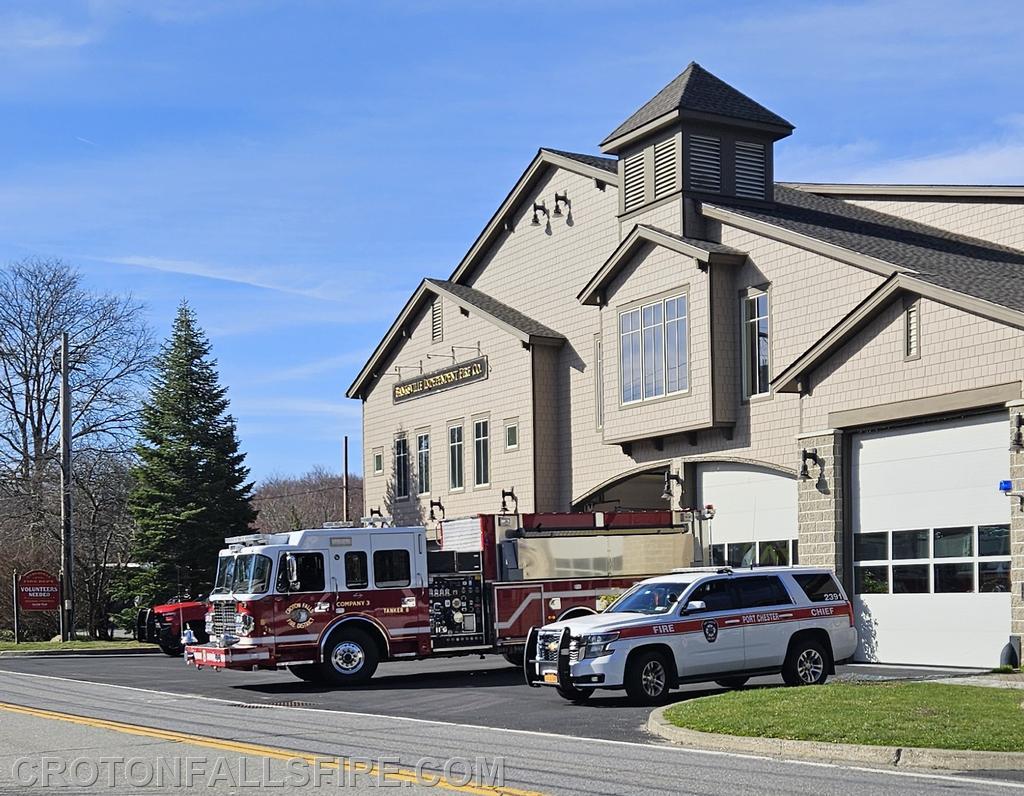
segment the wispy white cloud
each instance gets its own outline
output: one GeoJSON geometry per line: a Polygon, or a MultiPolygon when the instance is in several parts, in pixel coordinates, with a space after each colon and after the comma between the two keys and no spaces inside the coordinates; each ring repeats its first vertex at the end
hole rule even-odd
{"type": "Polygon", "coordinates": [[[99,30],[91,24],[80,27],[75,27],[56,17],[47,17],[24,14],[9,13],[0,16],[0,53],[8,55],[12,54],[59,50],[75,50],[96,42],[100,36],[99,30]]]}
{"type": "Polygon", "coordinates": [[[294,381],[298,381],[363,364],[369,356],[369,350],[360,350],[343,353],[339,355],[318,359],[287,368],[276,370],[253,378],[254,383],[270,383],[294,381]]]}
{"type": "Polygon", "coordinates": [[[333,401],[292,397],[249,397],[232,401],[231,412],[237,417],[257,417],[278,416],[285,417],[289,415],[308,416],[325,416],[334,418],[355,420],[361,418],[361,404],[357,401],[337,402],[333,401]]]}

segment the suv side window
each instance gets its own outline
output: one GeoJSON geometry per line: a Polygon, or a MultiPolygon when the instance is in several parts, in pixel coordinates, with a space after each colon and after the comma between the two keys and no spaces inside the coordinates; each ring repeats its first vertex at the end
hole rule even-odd
{"type": "Polygon", "coordinates": [[[832,575],[828,573],[803,573],[793,575],[794,579],[804,592],[811,602],[818,602],[839,601],[843,600],[842,592],[836,583],[832,575]]]}
{"type": "Polygon", "coordinates": [[[730,579],[723,578],[706,582],[697,587],[688,598],[688,601],[703,601],[706,605],[706,610],[710,612],[717,611],[735,610],[739,606],[730,579]]]}
{"type": "Polygon", "coordinates": [[[753,576],[737,578],[732,581],[739,594],[740,607],[744,609],[783,605],[791,605],[792,601],[780,580],[777,576],[753,576]]]}

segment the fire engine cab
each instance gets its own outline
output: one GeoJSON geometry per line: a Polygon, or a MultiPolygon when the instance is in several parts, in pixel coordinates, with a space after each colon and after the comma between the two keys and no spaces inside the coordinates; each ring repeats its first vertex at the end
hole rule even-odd
{"type": "Polygon", "coordinates": [[[209,643],[186,645],[186,660],[200,668],[263,669],[287,668],[301,679],[335,686],[369,681],[381,661],[499,652],[519,666],[529,628],[598,612],[641,579],[675,566],[692,565],[694,546],[690,525],[670,512],[595,513],[581,514],[501,514],[442,521],[437,527],[390,527],[380,521],[359,527],[333,527],[228,538],[220,555],[206,620],[209,643]]]}

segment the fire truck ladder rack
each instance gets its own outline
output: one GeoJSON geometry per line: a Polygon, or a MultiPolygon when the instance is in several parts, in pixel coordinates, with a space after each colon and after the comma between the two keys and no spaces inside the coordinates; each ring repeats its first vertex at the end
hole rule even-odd
{"type": "Polygon", "coordinates": [[[509,532],[509,538],[531,538],[576,537],[677,534],[689,532],[687,526],[683,525],[667,526],[655,526],[592,527],[584,528],[533,528],[529,529],[519,528],[509,532]]]}

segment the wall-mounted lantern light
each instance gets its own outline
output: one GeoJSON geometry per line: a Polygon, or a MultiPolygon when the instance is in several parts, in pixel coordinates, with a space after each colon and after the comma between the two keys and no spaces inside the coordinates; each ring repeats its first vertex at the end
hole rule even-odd
{"type": "Polygon", "coordinates": [[[1009,451],[1015,453],[1019,453],[1024,451],[1024,414],[1019,413],[1014,416],[1012,423],[1013,430],[1011,432],[1009,451]]]}
{"type": "Polygon", "coordinates": [[[561,217],[563,214],[560,204],[564,203],[568,209],[571,209],[571,205],[566,191],[560,194],[556,192],[555,197],[555,207],[553,213],[553,217],[561,217]]]}
{"type": "Polygon", "coordinates": [[[673,500],[672,484],[677,483],[680,487],[682,489],[684,482],[681,476],[670,471],[666,471],[665,475],[664,488],[661,499],[668,501],[673,500]]]}
{"type": "Polygon", "coordinates": [[[518,513],[518,500],[514,491],[514,487],[507,490],[503,489],[501,493],[501,502],[500,513],[505,514],[509,513],[509,509],[507,500],[511,499],[513,501],[515,508],[515,513],[518,513]]]}
{"type": "Polygon", "coordinates": [[[544,202],[542,202],[533,204],[533,211],[531,223],[532,226],[540,226],[540,223],[538,213],[543,213],[546,218],[549,218],[549,212],[546,207],[544,202]]]}
{"type": "Polygon", "coordinates": [[[800,480],[807,481],[811,479],[807,462],[811,462],[819,468],[820,474],[824,474],[824,463],[816,448],[811,450],[803,449],[801,455],[801,463],[798,476],[800,480]]]}
{"type": "Polygon", "coordinates": [[[444,520],[445,516],[445,508],[440,500],[431,500],[429,504],[430,511],[429,512],[429,517],[430,521],[444,520]],[[435,509],[439,510],[442,516],[438,517],[435,513],[435,509]]]}

